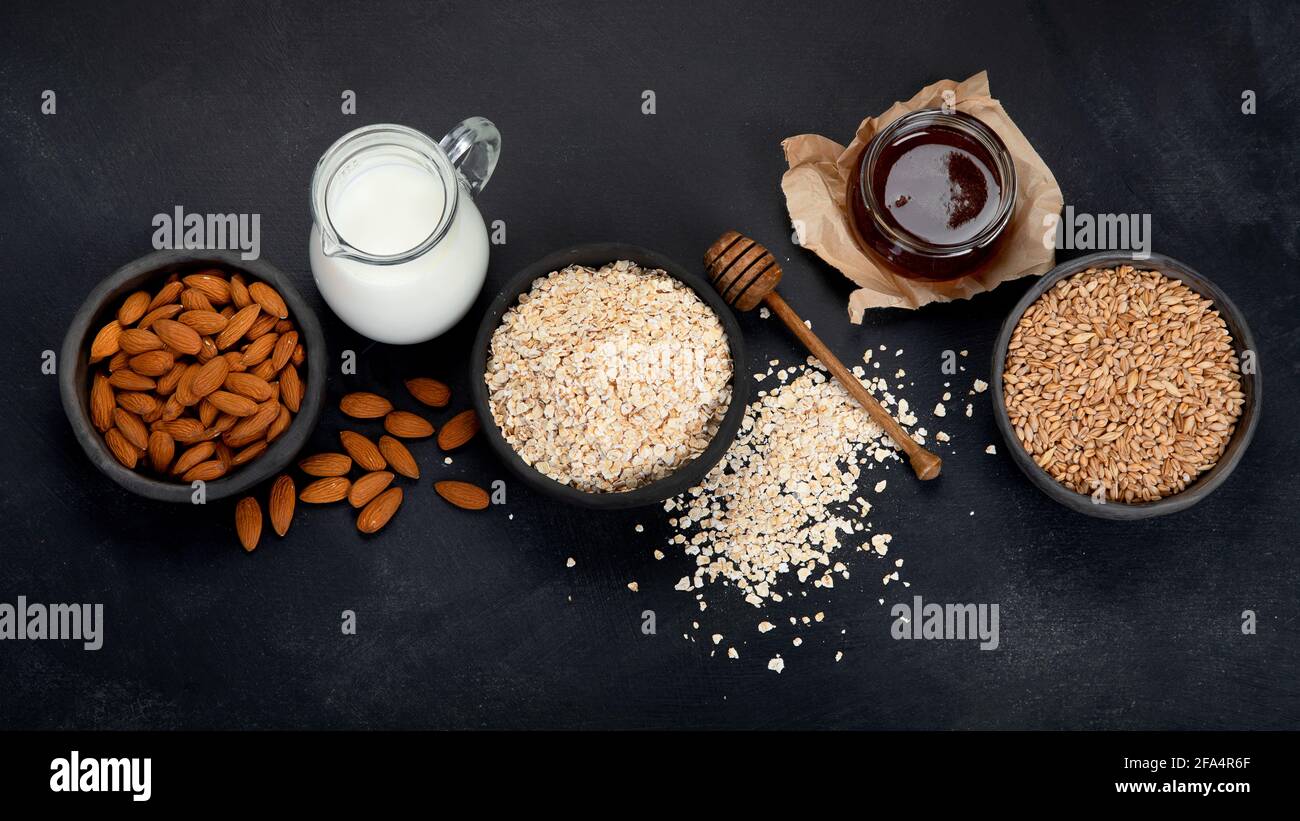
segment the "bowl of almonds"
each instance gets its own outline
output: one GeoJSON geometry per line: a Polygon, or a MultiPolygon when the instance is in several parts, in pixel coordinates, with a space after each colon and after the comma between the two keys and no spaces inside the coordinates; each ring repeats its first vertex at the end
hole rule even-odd
{"type": "Polygon", "coordinates": [[[123,266],[97,286],[82,304],[65,337],[58,366],[62,403],[79,441],[97,467],[124,488],[159,501],[191,502],[200,481],[207,501],[241,493],[285,468],[302,446],[320,417],[325,385],[325,342],[316,316],[286,276],[265,261],[240,259],[238,254],[220,251],[157,251],[123,266]]]}
{"type": "Polygon", "coordinates": [[[1187,265],[1160,254],[1141,260],[1102,252],[1065,262],[1043,277],[1019,302],[1004,324],[995,348],[991,382],[995,417],[1014,461],[1040,490],[1075,511],[1100,518],[1133,520],[1182,511],[1205,498],[1226,480],[1243,455],[1258,423],[1261,389],[1257,351],[1243,316],[1222,290],[1187,265]]]}

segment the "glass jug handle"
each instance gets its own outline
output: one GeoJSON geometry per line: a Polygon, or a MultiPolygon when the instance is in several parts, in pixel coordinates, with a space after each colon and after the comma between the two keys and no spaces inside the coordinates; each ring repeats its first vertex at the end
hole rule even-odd
{"type": "Polygon", "coordinates": [[[496,166],[500,152],[501,134],[492,122],[482,117],[471,117],[461,122],[440,140],[439,144],[474,195],[479,194],[487,184],[496,166]]]}

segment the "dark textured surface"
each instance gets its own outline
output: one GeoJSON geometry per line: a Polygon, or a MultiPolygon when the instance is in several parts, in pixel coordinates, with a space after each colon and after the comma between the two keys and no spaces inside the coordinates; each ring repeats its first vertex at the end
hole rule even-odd
{"type": "MultiPolygon", "coordinates": [[[[837,4],[600,4],[512,3],[103,5],[8,2],[0,13],[0,246],[5,249],[0,471],[0,600],[103,601],[108,625],[104,649],[92,654],[59,642],[0,642],[0,727],[483,727],[1274,728],[1300,725],[1295,402],[1298,370],[1297,13],[1292,5],[1081,4],[837,4]],[[362,541],[343,507],[300,511],[289,537],[245,557],[234,540],[231,507],[175,508],[132,497],[100,476],[77,445],[59,406],[56,379],[39,374],[40,351],[55,348],[84,293],[120,264],[149,250],[152,214],[173,209],[261,213],[263,253],[319,305],[307,268],[308,186],[315,159],[340,133],[365,123],[390,120],[440,134],[466,115],[488,115],[504,133],[503,159],[480,208],[508,225],[508,244],[495,248],[483,304],[510,273],[562,245],[607,238],[642,244],[689,263],[728,227],[764,241],[787,267],[782,293],[848,361],[882,343],[909,373],[903,395],[927,412],[943,391],[939,352],[969,349],[955,392],[986,372],[996,328],[1028,282],[957,304],[871,314],[860,328],[845,321],[846,281],[786,240],[780,138],[809,131],[847,140],[858,122],[931,81],[987,69],[994,92],[1043,156],[1078,210],[1152,213],[1156,250],[1186,261],[1216,281],[1244,311],[1260,343],[1269,401],[1253,445],[1229,481],[1210,499],[1181,515],[1130,524],[1070,514],[1033,488],[1002,452],[985,395],[971,418],[922,419],[954,436],[942,479],[924,488],[896,467],[871,519],[889,533],[912,589],[880,585],[886,562],[846,552],[853,578],[798,602],[794,613],[828,613],[796,649],[788,622],[760,637],[759,613],[719,588],[707,613],[671,586],[693,563],[677,551],[653,561],[668,532],[662,512],[600,513],[567,509],[512,482],[508,505],[475,516],[452,511],[432,494],[431,478],[506,478],[481,441],[444,467],[430,442],[414,447],[426,473],[386,532],[362,541]],[[1002,648],[984,653],[968,642],[893,642],[887,606],[916,592],[936,602],[999,602],[1002,648]],[[742,659],[708,658],[713,631],[738,644],[742,659]],[[340,636],[341,610],[358,611],[359,635],[340,636]],[[58,91],[58,115],[38,113],[44,88],[58,91]],[[640,634],[640,612],[658,612],[658,636],[640,634]],[[340,114],[341,90],[358,92],[358,115],[340,114]],[[641,90],[656,91],[658,114],[640,114],[641,90]],[[1241,635],[1240,614],[1258,612],[1258,635],[1241,635]],[[1258,93],[1258,114],[1240,113],[1242,90],[1258,93]],[[788,660],[782,676],[764,669],[776,651],[788,660]]],[[[320,307],[331,350],[362,350],[358,377],[330,376],[329,397],[423,372],[452,382],[456,409],[468,405],[465,368],[475,314],[445,339],[409,350],[368,347],[320,307]]],[[[801,358],[785,331],[745,315],[751,372],[770,358],[801,358]]],[[[327,410],[313,443],[333,447],[338,415],[327,410]]]]}

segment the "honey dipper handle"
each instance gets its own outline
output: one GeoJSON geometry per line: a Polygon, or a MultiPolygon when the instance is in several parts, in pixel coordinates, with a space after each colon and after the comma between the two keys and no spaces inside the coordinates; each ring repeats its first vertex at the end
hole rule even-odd
{"type": "Polygon", "coordinates": [[[875,422],[880,425],[908,456],[911,465],[918,478],[927,481],[938,476],[941,469],[941,459],[917,443],[901,426],[875,399],[824,343],[811,331],[789,305],[773,290],[764,297],[764,302],[823,364],[860,404],[864,407],[875,422]]]}

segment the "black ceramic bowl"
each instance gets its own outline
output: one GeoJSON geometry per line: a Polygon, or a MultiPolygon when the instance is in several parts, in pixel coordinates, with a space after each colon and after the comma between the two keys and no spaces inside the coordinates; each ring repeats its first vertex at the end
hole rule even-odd
{"type": "Polygon", "coordinates": [[[1076,512],[1107,519],[1128,521],[1164,515],[1184,510],[1205,498],[1224,482],[1240,460],[1254,434],[1260,413],[1261,385],[1259,372],[1240,375],[1245,398],[1240,416],[1224,453],[1212,469],[1204,473],[1180,493],[1153,502],[1129,504],[1109,500],[1104,504],[1095,503],[1090,496],[1078,493],[1056,481],[1034,461],[1020,443],[1011,426],[1004,399],[1003,370],[1011,336],[1023,313],[1044,293],[1059,281],[1089,268],[1111,268],[1129,264],[1140,270],[1156,270],[1183,283],[1194,291],[1211,300],[1225,322],[1239,357],[1247,350],[1257,351],[1243,315],[1220,289],[1189,266],[1166,256],[1155,254],[1144,260],[1135,260],[1129,255],[1102,252],[1072,259],[1055,267],[1028,291],[1005,320],[994,348],[991,383],[995,420],[1013,460],[1037,487],[1049,496],[1076,512]]]}
{"type": "Polygon", "coordinates": [[[63,407],[78,440],[97,468],[124,488],[145,497],[160,501],[191,502],[192,487],[185,483],[157,479],[143,472],[130,470],[117,461],[90,420],[89,405],[90,370],[89,349],[97,331],[114,318],[117,309],[128,294],[142,288],[156,290],[170,273],[177,272],[184,275],[213,266],[244,273],[252,280],[262,280],[273,286],[284,298],[306,353],[305,396],[290,426],[264,454],[219,479],[206,483],[206,499],[210,501],[241,493],[281,471],[293,459],[317,424],[323,405],[327,353],[318,319],[285,274],[262,260],[242,261],[237,253],[221,251],[156,251],[129,263],[115,271],[91,292],[73,319],[64,340],[60,357],[59,382],[63,407]]]}
{"type": "Polygon", "coordinates": [[[659,503],[696,485],[721,459],[735,438],[744,415],[748,397],[748,380],[740,378],[746,364],[741,331],[733,313],[705,279],[690,272],[664,256],[637,246],[619,243],[593,243],[578,246],[554,253],[529,266],[509,280],[487,310],[478,330],[471,356],[470,371],[474,403],[490,446],[528,486],[571,504],[599,509],[629,508],[659,503]],[[625,492],[587,492],[557,482],[526,464],[506,441],[492,417],[484,378],[491,339],[505,312],[516,303],[519,296],[531,289],[533,281],[550,273],[575,264],[597,268],[617,260],[629,260],[645,268],[660,269],[691,287],[719,318],[728,339],[733,366],[732,393],[729,407],[712,442],[699,456],[681,466],[669,476],[625,492]]]}

